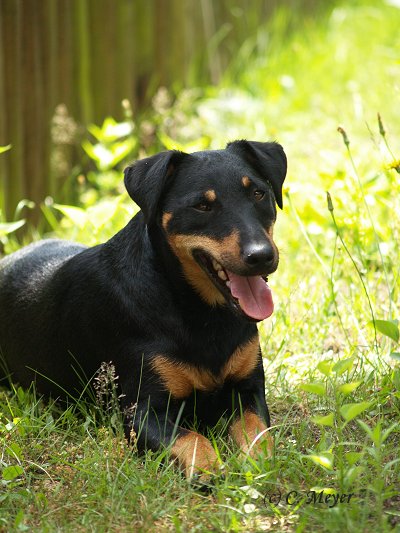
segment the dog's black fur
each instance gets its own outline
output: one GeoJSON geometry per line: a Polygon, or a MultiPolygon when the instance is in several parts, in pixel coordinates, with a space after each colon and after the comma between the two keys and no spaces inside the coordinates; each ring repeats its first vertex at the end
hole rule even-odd
{"type": "Polygon", "coordinates": [[[213,426],[222,415],[232,418],[231,434],[241,447],[247,448],[238,423],[239,414],[244,414],[243,432],[252,438],[270,423],[264,392],[264,375],[255,322],[263,318],[232,296],[224,281],[220,282],[212,258],[222,265],[222,275],[256,279],[276,271],[279,255],[272,239],[272,228],[276,218],[275,202],[282,208],[282,186],[286,173],[286,158],[281,145],[237,140],[223,150],[186,154],[170,150],[137,162],[125,170],[126,189],[142,210],[122,230],[106,243],[90,248],[58,240],[45,240],[29,246],[0,261],[0,349],[12,380],[26,387],[34,380],[39,391],[54,397],[64,396],[63,390],[77,397],[83,389],[82,376],[92,379],[102,362],[113,361],[119,381],[122,409],[136,406],[133,420],[127,416],[126,431],[128,436],[133,426],[140,447],[155,449],[173,443],[172,452],[180,458],[187,470],[190,465],[212,469],[216,461],[211,445],[204,437],[179,425],[183,419],[196,419],[205,426],[213,426]]]}

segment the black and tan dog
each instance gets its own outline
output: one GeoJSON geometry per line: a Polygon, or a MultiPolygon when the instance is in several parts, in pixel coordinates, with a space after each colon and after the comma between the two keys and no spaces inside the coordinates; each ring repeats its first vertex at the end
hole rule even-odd
{"type": "Polygon", "coordinates": [[[127,415],[126,430],[128,436],[133,426],[140,447],[156,450],[171,443],[172,455],[178,458],[189,476],[194,472],[216,470],[217,458],[211,443],[201,434],[183,427],[185,421],[197,420],[203,427],[213,426],[223,414],[231,421],[230,434],[239,446],[247,451],[255,439],[270,449],[269,419],[264,390],[264,375],[256,322],[271,315],[274,304],[265,278],[277,269],[278,252],[272,238],[277,206],[282,207],[282,186],[286,172],[286,158],[281,145],[240,140],[230,143],[224,150],[206,151],[191,154],[169,151],[136,162],[125,170],[125,188],[142,209],[125,228],[104,244],[91,248],[58,240],[46,240],[29,246],[0,261],[0,349],[12,380],[27,387],[34,380],[39,391],[54,397],[62,396],[63,390],[78,397],[82,389],[82,372],[92,378],[103,361],[113,361],[122,395],[121,406],[126,413],[135,404],[133,420],[127,415]]]}

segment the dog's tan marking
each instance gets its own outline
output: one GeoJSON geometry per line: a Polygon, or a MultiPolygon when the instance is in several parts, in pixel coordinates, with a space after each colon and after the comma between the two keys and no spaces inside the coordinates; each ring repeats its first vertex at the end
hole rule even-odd
{"type": "Polygon", "coordinates": [[[185,435],[178,437],[171,449],[172,455],[177,459],[184,470],[188,479],[192,478],[194,474],[200,475],[200,479],[207,479],[209,473],[215,473],[218,467],[218,458],[209,440],[205,437],[191,430],[185,435]]]}
{"type": "Polygon", "coordinates": [[[215,201],[216,199],[216,194],[214,190],[207,190],[204,195],[207,200],[211,202],[215,201]]]}
{"type": "Polygon", "coordinates": [[[257,333],[252,339],[245,344],[238,347],[224,366],[223,370],[224,380],[228,379],[232,379],[236,381],[239,381],[247,377],[256,367],[259,355],[259,338],[257,333]]]}
{"type": "Polygon", "coordinates": [[[164,212],[162,218],[162,225],[165,231],[167,231],[167,227],[169,223],[172,218],[172,213],[168,212],[164,212]]]}
{"type": "Polygon", "coordinates": [[[240,253],[239,234],[237,230],[223,239],[219,240],[204,236],[174,234],[167,237],[173,251],[181,263],[184,274],[187,280],[195,289],[203,299],[207,303],[212,306],[218,305],[222,305],[226,302],[224,297],[193,257],[192,252],[197,249],[203,250],[223,265],[236,264],[240,262],[240,253]]]}
{"type": "Polygon", "coordinates": [[[241,417],[234,421],[230,428],[229,432],[233,439],[243,452],[248,453],[253,457],[263,451],[264,443],[269,457],[271,457],[273,452],[273,440],[264,421],[256,414],[250,411],[245,411],[241,417]]]}
{"type": "Polygon", "coordinates": [[[251,182],[250,178],[247,176],[243,176],[241,181],[242,181],[243,186],[246,188],[248,188],[250,186],[251,182]]]}
{"type": "Polygon", "coordinates": [[[233,353],[217,375],[204,368],[203,369],[183,362],[177,362],[163,355],[159,355],[154,358],[152,362],[153,368],[160,377],[167,391],[169,391],[172,397],[176,399],[182,399],[186,398],[192,394],[194,390],[205,391],[212,391],[222,386],[227,379],[238,381],[248,376],[256,367],[259,355],[259,342],[257,334],[245,344],[238,347],[233,353]]]}
{"type": "Polygon", "coordinates": [[[154,369],[159,375],[166,389],[170,392],[171,396],[177,399],[182,399],[188,397],[196,389],[200,391],[207,391],[212,390],[218,387],[218,378],[214,377],[209,371],[195,367],[191,365],[181,362],[176,362],[165,356],[160,355],[155,357],[152,363],[154,369]]]}

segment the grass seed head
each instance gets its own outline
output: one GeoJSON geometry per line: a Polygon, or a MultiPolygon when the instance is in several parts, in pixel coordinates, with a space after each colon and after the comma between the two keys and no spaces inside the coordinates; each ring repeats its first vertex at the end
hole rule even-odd
{"type": "Polygon", "coordinates": [[[349,147],[350,143],[349,139],[346,132],[342,126],[339,126],[337,129],[338,132],[342,135],[344,143],[347,146],[345,147],[349,147]]]}
{"type": "Polygon", "coordinates": [[[118,401],[123,395],[118,395],[117,391],[118,387],[118,382],[119,376],[117,376],[114,364],[111,362],[104,362],[101,364],[96,376],[95,376],[93,385],[95,390],[96,398],[99,406],[108,411],[114,410],[118,406],[118,401]]]}
{"type": "Polygon", "coordinates": [[[382,137],[385,137],[386,133],[380,113],[377,114],[379,128],[379,132],[382,137]]]}

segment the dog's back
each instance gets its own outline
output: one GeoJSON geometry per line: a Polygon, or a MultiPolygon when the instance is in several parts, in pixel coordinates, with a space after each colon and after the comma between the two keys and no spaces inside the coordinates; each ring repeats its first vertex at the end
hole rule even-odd
{"type": "Polygon", "coordinates": [[[26,368],[32,360],[32,352],[39,353],[45,350],[51,342],[49,338],[50,328],[43,329],[39,327],[59,319],[54,309],[54,296],[49,288],[50,281],[60,266],[77,254],[85,250],[84,246],[62,240],[48,239],[30,245],[6,257],[0,261],[0,358],[0,377],[11,376],[18,369],[17,381],[27,387],[32,380],[32,375],[26,368]],[[3,354],[8,354],[7,363],[5,359],[3,354]]]}

